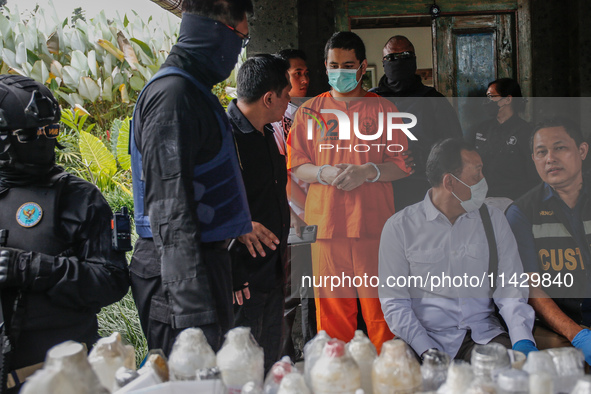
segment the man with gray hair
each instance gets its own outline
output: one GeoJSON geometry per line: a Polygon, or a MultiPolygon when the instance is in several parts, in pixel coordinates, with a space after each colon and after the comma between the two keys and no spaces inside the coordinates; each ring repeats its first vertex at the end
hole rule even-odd
{"type": "Polygon", "coordinates": [[[226,79],[234,69],[238,56],[249,40],[246,14],[254,11],[251,0],[183,0],[183,14],[178,41],[160,70],[145,87],[138,99],[132,123],[130,140],[131,146],[136,227],[139,236],[130,267],[133,293],[149,348],[162,348],[167,355],[177,334],[185,328],[200,327],[215,351],[220,347],[224,334],[233,325],[231,266],[227,247],[231,239],[252,231],[251,220],[230,126],[222,107],[211,91],[214,85],[226,79]]]}

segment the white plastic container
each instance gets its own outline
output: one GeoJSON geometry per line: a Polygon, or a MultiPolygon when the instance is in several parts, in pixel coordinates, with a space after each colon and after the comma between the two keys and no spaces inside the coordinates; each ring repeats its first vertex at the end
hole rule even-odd
{"type": "Polygon", "coordinates": [[[288,374],[296,370],[295,366],[292,362],[289,356],[284,356],[281,360],[274,363],[266,377],[263,389],[264,394],[276,394],[279,388],[281,382],[284,377],[288,374]]]}
{"type": "Polygon", "coordinates": [[[529,394],[529,376],[527,372],[515,369],[510,369],[502,372],[498,375],[497,382],[499,389],[499,394],[529,394]]]}
{"type": "Polygon", "coordinates": [[[87,360],[87,354],[86,347],[79,343],[72,341],[67,341],[51,348],[47,353],[44,368],[33,374],[25,384],[21,392],[25,394],[53,394],[57,393],[64,394],[105,394],[110,392],[101,383],[87,360]]]}
{"type": "Polygon", "coordinates": [[[474,375],[471,366],[467,362],[460,360],[455,360],[450,363],[446,382],[437,390],[437,394],[455,394],[464,393],[467,391],[474,379],[474,375]]]}
{"type": "Polygon", "coordinates": [[[580,350],[573,347],[563,347],[544,350],[543,352],[547,352],[551,357],[557,372],[557,377],[554,378],[554,386],[556,392],[567,393],[573,389],[578,379],[584,375],[584,358],[583,354],[580,350]]]}
{"type": "Polygon", "coordinates": [[[151,388],[153,386],[159,385],[168,381],[169,379],[169,372],[167,363],[160,354],[151,354],[143,367],[138,372],[139,376],[114,393],[117,394],[131,393],[143,389],[151,388]]]}
{"type": "Polygon", "coordinates": [[[423,363],[421,366],[422,381],[423,387],[422,386],[423,391],[435,391],[445,383],[449,366],[450,360],[449,356],[445,353],[436,349],[430,349],[423,354],[423,363]]]}
{"type": "Polygon", "coordinates": [[[585,376],[581,378],[580,377],[570,394],[591,394],[591,376],[585,376]]]}
{"type": "Polygon", "coordinates": [[[240,394],[263,394],[263,388],[261,388],[258,384],[253,381],[250,381],[245,384],[242,388],[240,392],[240,394]]]}
{"type": "Polygon", "coordinates": [[[551,378],[557,377],[557,372],[553,362],[552,358],[549,353],[542,351],[535,352],[530,352],[525,363],[521,369],[531,374],[547,375],[551,378]]]}
{"type": "Polygon", "coordinates": [[[345,343],[337,339],[332,339],[325,344],[322,356],[315,364],[311,372],[312,391],[316,394],[338,393],[343,394],[355,394],[356,390],[360,388],[361,384],[361,377],[359,367],[350,355],[348,355],[345,349],[345,343]]]}
{"type": "Polygon", "coordinates": [[[471,358],[471,365],[475,376],[485,381],[489,380],[495,382],[499,373],[511,368],[511,362],[506,348],[502,345],[498,343],[490,343],[485,345],[475,345],[472,351],[471,358]]]}
{"type": "Polygon", "coordinates": [[[304,368],[304,377],[306,382],[309,387],[311,387],[311,373],[312,369],[317,361],[322,355],[323,350],[325,345],[331,338],[324,330],[320,330],[304,347],[304,357],[305,361],[304,368]]]}
{"type": "Polygon", "coordinates": [[[135,355],[133,346],[123,344],[120,333],[116,332],[107,337],[101,338],[95,345],[88,356],[88,361],[99,379],[102,385],[107,388],[110,392],[117,390],[118,387],[115,380],[115,375],[117,370],[122,367],[133,370],[135,370],[135,355]]]}
{"type": "Polygon", "coordinates": [[[238,394],[246,383],[252,381],[262,388],[264,372],[264,359],[263,350],[256,342],[250,332],[250,328],[246,327],[238,327],[229,331],[226,335],[226,339],[222,347],[216,357],[218,367],[220,368],[222,379],[228,391],[228,394],[238,394]]]}
{"type": "Polygon", "coordinates": [[[361,375],[361,387],[365,393],[373,393],[372,373],[373,363],[377,357],[377,352],[375,347],[366,335],[360,329],[355,332],[354,338],[346,345],[346,349],[353,358],[359,367],[361,375]]]}
{"type": "Polygon", "coordinates": [[[422,378],[420,366],[414,355],[406,343],[400,339],[394,339],[386,342],[382,345],[381,354],[374,362],[372,373],[373,389],[375,394],[408,394],[420,391],[422,383],[422,378]]]}
{"type": "Polygon", "coordinates": [[[304,378],[299,372],[293,372],[286,375],[282,380],[278,390],[276,394],[310,394],[310,391],[305,382],[304,378]]]}
{"type": "MultiPolygon", "coordinates": [[[[529,375],[529,392],[537,394],[554,394],[554,384],[553,379],[549,375],[541,373],[533,373],[529,375]]],[[[530,355],[535,352],[531,352],[530,355]]]]}
{"type": "Polygon", "coordinates": [[[198,369],[211,368],[216,365],[216,356],[201,329],[197,328],[187,328],[178,335],[174,343],[168,362],[171,381],[192,380],[196,380],[196,372],[198,369]]]}

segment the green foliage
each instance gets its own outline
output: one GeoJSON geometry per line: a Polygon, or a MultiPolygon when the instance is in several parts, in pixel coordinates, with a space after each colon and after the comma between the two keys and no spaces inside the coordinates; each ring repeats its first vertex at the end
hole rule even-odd
{"type": "Polygon", "coordinates": [[[86,21],[84,14],[85,13],[81,7],[78,7],[73,10],[73,14],[71,18],[71,24],[74,28],[76,25],[76,21],[79,20],[86,21]]]}
{"type": "Polygon", "coordinates": [[[77,105],[85,108],[94,114],[93,121],[104,131],[114,119],[129,116],[138,93],[159,68],[178,36],[178,23],[157,24],[149,20],[146,24],[136,14],[129,18],[108,20],[103,12],[86,22],[82,8],[75,8],[71,26],[59,19],[51,0],[44,8],[38,8],[25,19],[19,14],[11,11],[5,7],[0,14],[0,72],[25,75],[48,85],[60,100],[63,106],[72,108],[77,105]]]}
{"type": "Polygon", "coordinates": [[[137,311],[131,292],[129,292],[121,301],[103,308],[98,315],[99,329],[99,335],[102,337],[110,336],[113,332],[119,332],[124,340],[128,343],[134,346],[136,358],[136,365],[139,366],[141,362],[147,354],[147,342],[142,332],[137,311]]]}

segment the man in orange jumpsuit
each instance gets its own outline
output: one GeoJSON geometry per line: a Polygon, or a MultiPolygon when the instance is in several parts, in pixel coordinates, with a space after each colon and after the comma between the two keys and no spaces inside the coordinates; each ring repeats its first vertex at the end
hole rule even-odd
{"type": "Polygon", "coordinates": [[[401,128],[393,129],[391,123],[401,123],[400,119],[389,115],[398,112],[395,106],[385,99],[364,90],[360,81],[367,68],[364,43],[353,32],[338,32],[331,37],[325,46],[325,64],[332,89],[303,104],[296,114],[288,142],[288,167],[300,179],[310,183],[305,208],[306,222],[310,225],[318,225],[317,241],[312,246],[318,329],[327,331],[330,336],[346,341],[351,340],[357,327],[357,297],[359,297],[363,317],[371,340],[379,351],[383,342],[393,337],[384,319],[377,293],[378,253],[380,235],[385,222],[394,212],[392,181],[408,176],[412,171],[406,164],[401,152],[407,149],[407,139],[401,128]]]}

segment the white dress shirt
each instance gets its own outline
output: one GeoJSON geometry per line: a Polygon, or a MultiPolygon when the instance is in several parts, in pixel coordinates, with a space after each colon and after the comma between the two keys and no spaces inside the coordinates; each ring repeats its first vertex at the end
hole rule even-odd
{"type": "MultiPolygon", "coordinates": [[[[418,355],[431,348],[437,348],[455,357],[468,330],[476,343],[484,344],[505,331],[494,314],[494,304],[489,295],[491,290],[488,276],[489,256],[487,239],[479,212],[475,211],[461,215],[453,225],[433,204],[430,197],[431,189],[423,201],[406,208],[389,219],[383,229],[379,250],[380,298],[385,319],[393,333],[408,343],[418,355]],[[390,286],[395,277],[421,276],[427,283],[407,281],[405,287],[390,286]],[[430,286],[437,283],[437,276],[455,277],[455,286],[447,281],[439,286],[430,286]],[[385,280],[390,276],[389,283],[385,280]]],[[[508,327],[512,343],[525,339],[534,341],[532,331],[535,315],[531,306],[527,304],[528,289],[514,236],[503,213],[496,208],[488,206],[497,244],[499,263],[498,274],[504,273],[504,288],[499,282],[492,297],[508,327]],[[507,283],[512,277],[518,279],[519,289],[507,283]]]]}

